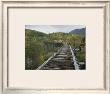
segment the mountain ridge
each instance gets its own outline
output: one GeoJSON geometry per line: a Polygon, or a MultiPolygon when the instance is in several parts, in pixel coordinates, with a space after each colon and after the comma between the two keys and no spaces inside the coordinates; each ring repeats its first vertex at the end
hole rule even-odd
{"type": "Polygon", "coordinates": [[[76,34],[80,35],[85,36],[85,34],[86,28],[82,28],[78,29],[75,29],[70,31],[69,33],[72,34],[76,34]]]}

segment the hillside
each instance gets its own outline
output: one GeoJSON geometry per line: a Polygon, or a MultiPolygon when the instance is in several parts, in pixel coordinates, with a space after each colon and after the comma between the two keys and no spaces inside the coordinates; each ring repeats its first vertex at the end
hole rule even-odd
{"type": "MultiPolygon", "coordinates": [[[[51,56],[59,50],[62,46],[66,45],[70,45],[74,47],[76,46],[76,47],[81,45],[84,46],[85,46],[85,37],[83,37],[77,34],[65,33],[60,32],[52,33],[49,34],[43,33],[39,31],[29,29],[25,29],[25,69],[33,70],[35,69],[43,63],[51,56]]],[[[80,58],[84,60],[84,55],[83,57],[80,58]]]]}

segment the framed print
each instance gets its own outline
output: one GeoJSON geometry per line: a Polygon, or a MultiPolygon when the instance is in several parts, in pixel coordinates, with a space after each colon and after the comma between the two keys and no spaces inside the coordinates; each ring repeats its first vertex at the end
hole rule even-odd
{"type": "Polygon", "coordinates": [[[109,31],[110,19],[110,4],[109,0],[94,1],[92,0],[85,1],[85,0],[78,1],[74,0],[70,1],[43,1],[31,0],[33,1],[25,0],[27,1],[22,0],[18,1],[14,0],[2,0],[1,3],[1,40],[0,44],[1,49],[0,76],[0,94],[29,94],[44,93],[48,94],[53,93],[61,94],[59,93],[69,94],[67,93],[74,94],[110,94],[110,63],[109,59],[110,53],[109,45],[110,35],[109,31]]]}

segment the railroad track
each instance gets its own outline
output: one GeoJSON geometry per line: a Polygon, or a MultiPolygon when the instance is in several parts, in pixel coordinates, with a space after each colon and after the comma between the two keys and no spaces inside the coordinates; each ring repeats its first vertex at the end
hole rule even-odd
{"type": "Polygon", "coordinates": [[[51,57],[40,66],[36,69],[38,70],[79,70],[79,66],[77,62],[73,51],[71,47],[71,46],[66,45],[64,46],[58,50],[58,52],[53,54],[51,57]]]}

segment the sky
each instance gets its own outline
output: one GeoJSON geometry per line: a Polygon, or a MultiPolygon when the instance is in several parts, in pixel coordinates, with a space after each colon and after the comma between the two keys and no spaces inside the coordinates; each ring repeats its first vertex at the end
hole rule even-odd
{"type": "Polygon", "coordinates": [[[55,32],[63,32],[67,33],[71,31],[72,30],[76,29],[85,28],[85,26],[83,25],[25,25],[25,29],[29,29],[39,31],[47,34],[55,32]]]}

